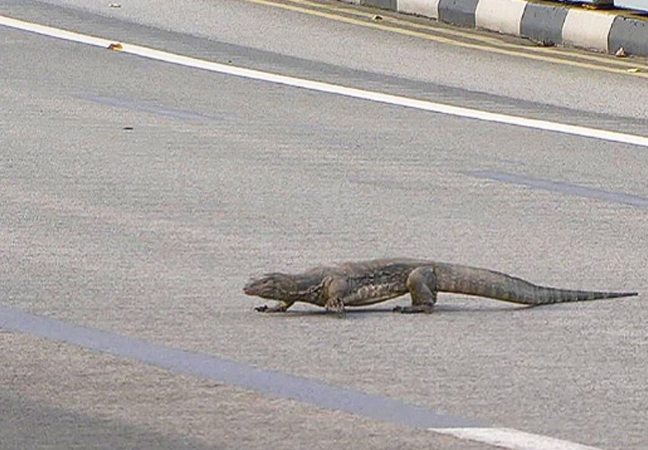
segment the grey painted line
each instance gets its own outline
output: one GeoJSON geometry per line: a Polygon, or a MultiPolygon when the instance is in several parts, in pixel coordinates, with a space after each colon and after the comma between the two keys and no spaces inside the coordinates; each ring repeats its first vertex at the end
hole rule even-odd
{"type": "Polygon", "coordinates": [[[489,170],[464,171],[464,174],[474,177],[527,186],[532,188],[596,199],[625,204],[638,207],[648,208],[648,198],[633,195],[619,192],[608,191],[600,189],[592,188],[561,182],[534,178],[523,175],[513,174],[489,170]]]}
{"type": "Polygon", "coordinates": [[[34,315],[15,308],[0,305],[0,328],[16,331],[51,340],[64,342],[89,349],[132,359],[179,373],[202,377],[281,398],[296,400],[321,408],[342,411],[382,421],[424,428],[447,428],[488,427],[482,422],[438,412],[426,408],[405,403],[395,399],[368,394],[355,390],[281,372],[256,368],[239,362],[215,356],[153,344],[139,339],[68,323],[61,320],[34,315]]]}
{"type": "Polygon", "coordinates": [[[80,97],[82,98],[97,103],[128,109],[136,111],[150,113],[162,116],[196,121],[210,121],[215,120],[214,118],[194,112],[174,109],[146,103],[117,98],[94,95],[80,97]]]}

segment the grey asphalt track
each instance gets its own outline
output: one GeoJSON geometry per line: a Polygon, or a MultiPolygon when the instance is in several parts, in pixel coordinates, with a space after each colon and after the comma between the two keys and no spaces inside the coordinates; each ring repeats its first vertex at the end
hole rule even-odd
{"type": "MultiPolygon", "coordinates": [[[[402,255],[437,259],[497,269],[543,284],[567,288],[646,291],[646,208],[622,200],[647,197],[645,148],[417,111],[205,72],[0,28],[0,126],[0,245],[0,302],[7,307],[131,338],[321,382],[453,415],[608,449],[643,449],[646,441],[647,310],[644,297],[529,309],[492,301],[455,296],[442,296],[437,313],[427,317],[390,314],[391,307],[408,299],[355,312],[342,322],[306,305],[287,315],[263,316],[252,311],[257,302],[240,292],[248,277],[272,270],[296,270],[333,261],[402,255]],[[571,190],[530,187],[528,180],[538,180],[571,190]],[[511,174],[518,178],[478,177],[474,173],[511,174]]],[[[634,133],[645,130],[645,105],[639,98],[642,82],[622,76],[521,60],[404,38],[367,30],[236,1],[224,1],[221,13],[202,17],[239,17],[240,25],[203,32],[153,28],[107,16],[128,13],[128,6],[101,15],[40,2],[0,1],[0,13],[217,61],[460,105],[634,133]],[[308,35],[311,24],[320,32],[347,36],[349,57],[330,40],[309,38],[282,51],[279,33],[308,35]],[[232,35],[267,13],[256,42],[244,31],[238,44],[232,35]],[[356,37],[377,51],[375,71],[367,54],[354,63],[356,37]],[[426,70],[416,71],[401,59],[427,48],[426,70]],[[459,64],[482,69],[452,76],[449,55],[459,64]],[[526,68],[517,83],[505,75],[526,68]],[[399,44],[404,49],[389,56],[384,48],[399,44]],[[545,93],[528,78],[546,80],[545,93]]],[[[51,436],[53,448],[84,448],[95,442],[112,442],[111,448],[143,448],[156,441],[160,448],[379,448],[490,449],[414,428],[262,394],[23,333],[0,332],[0,417],[22,427],[0,427],[0,448],[48,448],[24,430],[33,428],[51,436]],[[77,433],[64,432],[77,423],[77,433]]],[[[179,17],[184,28],[192,19],[179,17]]]]}

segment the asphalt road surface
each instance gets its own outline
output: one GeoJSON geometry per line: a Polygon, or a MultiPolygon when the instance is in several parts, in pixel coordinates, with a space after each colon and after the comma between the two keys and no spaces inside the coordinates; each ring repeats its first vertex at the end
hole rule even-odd
{"type": "Polygon", "coordinates": [[[0,15],[221,64],[396,96],[391,104],[360,96],[231,75],[215,66],[206,70],[116,51],[0,26],[0,449],[221,449],[316,448],[484,450],[493,446],[426,429],[460,426],[512,429],[571,442],[606,450],[642,450],[648,445],[648,307],[645,302],[648,255],[648,139],[648,90],[644,74],[625,71],[647,61],[621,60],[562,49],[535,48],[531,43],[432,25],[429,36],[395,31],[367,19],[372,12],[355,13],[291,3],[304,11],[242,0],[168,2],[124,1],[120,8],[78,1],[0,0],[0,15]],[[259,315],[252,308],[263,303],[240,292],[249,277],[271,271],[297,271],[322,263],[394,256],[420,257],[497,269],[541,284],[574,289],[639,291],[640,297],[529,309],[485,299],[442,294],[435,315],[400,315],[389,312],[408,298],[353,312],[343,321],[310,306],[297,306],[285,315],[259,315]],[[407,103],[407,98],[464,108],[464,117],[407,103]],[[484,120],[476,111],[505,114],[513,121],[484,120]],[[600,129],[616,132],[616,140],[595,131],[600,129]],[[559,124],[579,126],[580,134],[559,124]]]}

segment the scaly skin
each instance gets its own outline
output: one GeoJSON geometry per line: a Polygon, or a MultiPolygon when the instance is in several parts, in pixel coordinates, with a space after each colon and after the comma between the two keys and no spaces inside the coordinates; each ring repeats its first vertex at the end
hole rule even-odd
{"type": "Polygon", "coordinates": [[[438,292],[447,292],[478,296],[527,305],[537,305],[636,296],[637,292],[604,292],[568,290],[539,286],[518,278],[490,270],[467,266],[415,259],[397,258],[343,263],[333,266],[318,267],[299,274],[272,273],[251,281],[244,288],[245,294],[280,301],[276,307],[261,306],[255,309],[261,312],[284,312],[296,302],[303,302],[323,307],[343,315],[345,307],[363,306],[382,302],[410,293],[412,300],[412,306],[396,307],[395,311],[406,313],[428,313],[432,311],[438,292]]]}

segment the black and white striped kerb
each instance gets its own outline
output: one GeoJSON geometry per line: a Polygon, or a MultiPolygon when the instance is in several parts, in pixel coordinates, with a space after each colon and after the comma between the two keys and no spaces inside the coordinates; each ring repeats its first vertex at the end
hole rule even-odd
{"type": "Polygon", "coordinates": [[[648,21],[631,19],[626,17],[617,16],[614,21],[609,34],[609,51],[613,53],[617,51],[622,46],[627,54],[648,56],[648,21]]]}
{"type": "Polygon", "coordinates": [[[567,6],[563,4],[534,3],[523,0],[350,0],[354,3],[375,6],[394,11],[418,15],[461,26],[481,28],[506,34],[529,38],[546,43],[560,44],[584,48],[607,53],[615,53],[622,47],[627,54],[648,56],[648,20],[613,12],[586,10],[576,6],[567,6]]]}

